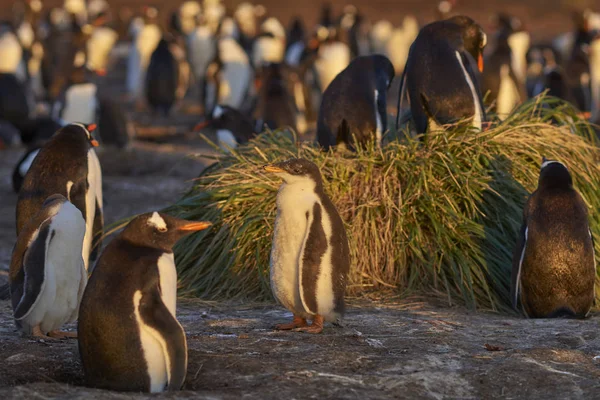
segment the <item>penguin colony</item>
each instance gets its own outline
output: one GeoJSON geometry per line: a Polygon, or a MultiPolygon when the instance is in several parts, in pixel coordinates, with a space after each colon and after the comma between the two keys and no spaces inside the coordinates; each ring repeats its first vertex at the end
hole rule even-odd
{"type": "MultiPolygon", "coordinates": [[[[421,134],[458,122],[481,131],[488,120],[482,94],[490,92],[491,107],[502,120],[523,100],[546,90],[575,103],[595,121],[600,122],[600,16],[590,11],[575,16],[575,33],[558,38],[552,46],[531,46],[525,25],[515,17],[498,14],[493,47],[486,53],[488,37],[479,24],[469,17],[451,14],[454,2],[442,1],[437,10],[440,19],[419,29],[415,19],[407,16],[399,28],[383,20],[371,25],[355,7],[348,5],[337,19],[326,5],[317,28],[308,35],[301,19],[293,19],[289,32],[262,7],[242,2],[231,16],[219,0],[186,1],[167,19],[154,7],[115,16],[105,0],[70,0],[44,14],[41,0],[25,0],[14,5],[15,23],[0,23],[0,145],[9,146],[21,141],[30,147],[15,167],[13,185],[18,194],[16,239],[9,270],[9,288],[15,324],[24,334],[47,338],[77,337],[86,381],[92,386],[116,390],[156,392],[182,389],[187,374],[187,338],[176,316],[177,277],[173,247],[184,236],[210,228],[211,221],[186,221],[157,211],[139,215],[102,249],[101,239],[104,230],[102,172],[96,150],[100,139],[119,146],[127,144],[127,122],[113,102],[102,107],[97,81],[111,67],[110,56],[120,38],[129,37],[125,85],[131,102],[168,116],[185,96],[197,96],[206,119],[193,130],[215,129],[219,145],[228,150],[249,141],[266,126],[272,129],[289,126],[303,135],[311,126],[324,150],[341,145],[352,149],[372,142],[381,147],[388,125],[386,96],[395,76],[399,79],[397,123],[410,119],[414,132],[421,134]],[[78,320],[77,333],[60,331],[64,324],[78,320]]],[[[351,262],[344,222],[325,191],[319,167],[308,160],[295,158],[264,166],[264,172],[281,179],[270,260],[270,282],[274,297],[293,314],[293,320],[276,325],[274,329],[321,334],[325,322],[339,324],[345,312],[344,293],[351,262]]],[[[596,271],[593,239],[585,203],[574,187],[566,160],[542,160],[539,184],[523,209],[523,223],[513,257],[511,289],[512,305],[528,317],[587,317],[593,302],[596,271]]]]}

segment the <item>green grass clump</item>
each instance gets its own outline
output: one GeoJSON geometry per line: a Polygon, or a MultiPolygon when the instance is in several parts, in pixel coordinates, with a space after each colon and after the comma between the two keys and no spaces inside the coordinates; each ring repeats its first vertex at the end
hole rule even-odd
{"type": "Polygon", "coordinates": [[[422,140],[409,138],[391,142],[380,149],[370,146],[355,151],[324,152],[309,143],[300,143],[288,132],[266,133],[232,153],[215,157],[215,164],[205,170],[188,193],[168,211],[185,219],[213,221],[215,227],[182,240],[175,249],[181,294],[209,299],[230,298],[261,300],[270,299],[269,261],[276,209],[276,195],[281,181],[261,170],[263,165],[293,157],[302,157],[317,163],[324,177],[326,190],[346,223],[352,258],[348,294],[357,295],[393,289],[399,293],[442,296],[450,302],[464,303],[473,308],[506,309],[509,302],[509,287],[512,251],[522,219],[522,208],[529,193],[536,188],[542,156],[567,163],[575,182],[575,186],[590,207],[592,229],[599,245],[600,174],[593,130],[577,118],[569,107],[552,99],[537,99],[524,105],[499,126],[485,132],[466,131],[462,129],[430,133],[422,140]]]}

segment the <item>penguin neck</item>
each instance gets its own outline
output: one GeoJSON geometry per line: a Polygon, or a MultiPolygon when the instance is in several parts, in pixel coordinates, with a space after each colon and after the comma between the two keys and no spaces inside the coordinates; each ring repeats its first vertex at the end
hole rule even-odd
{"type": "Polygon", "coordinates": [[[296,177],[292,176],[287,178],[283,184],[280,189],[280,193],[288,193],[292,192],[297,193],[320,193],[322,190],[322,182],[318,182],[311,178],[305,177],[296,177]]]}

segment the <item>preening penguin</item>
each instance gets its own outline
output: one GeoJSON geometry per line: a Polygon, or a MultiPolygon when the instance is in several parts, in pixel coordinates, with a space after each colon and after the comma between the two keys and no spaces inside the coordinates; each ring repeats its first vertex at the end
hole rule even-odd
{"type": "Polygon", "coordinates": [[[92,386],[116,390],[155,392],[180,389],[185,379],[187,367],[187,348],[185,332],[176,318],[176,304],[177,278],[172,248],[179,239],[191,233],[208,228],[211,224],[207,222],[190,222],[155,212],[139,215],[110,243],[102,253],[82,299],[78,327],[80,353],[87,382],[92,386]]]}
{"type": "Polygon", "coordinates": [[[256,135],[254,131],[253,122],[247,117],[239,111],[231,107],[223,105],[217,105],[212,112],[212,117],[206,121],[197,125],[194,130],[199,131],[205,128],[210,127],[216,131],[218,144],[222,149],[227,150],[227,148],[235,149],[240,144],[246,143],[256,135]]]}
{"type": "Polygon", "coordinates": [[[593,305],[596,270],[593,239],[588,220],[588,212],[585,202],[574,188],[571,176],[566,166],[559,162],[543,159],[537,190],[531,195],[524,208],[523,215],[523,223],[513,257],[511,288],[511,298],[515,309],[520,303],[526,316],[537,318],[558,317],[565,316],[579,318],[585,318],[593,305]]]}
{"type": "Polygon", "coordinates": [[[26,174],[20,191],[16,210],[17,226],[17,236],[23,230],[28,220],[40,210],[45,199],[51,195],[57,193],[63,195],[80,210],[83,216],[86,226],[82,252],[84,263],[87,270],[90,260],[95,259],[96,252],[92,253],[92,243],[94,238],[99,236],[103,229],[102,175],[99,161],[93,148],[99,144],[91,135],[92,127],[79,124],[71,124],[62,128],[44,145],[35,158],[26,174]]]}
{"type": "Polygon", "coordinates": [[[405,89],[408,93],[413,118],[418,133],[425,133],[431,123],[438,125],[455,123],[462,119],[469,119],[473,127],[480,130],[485,119],[485,112],[481,99],[479,70],[483,71],[483,58],[482,53],[487,41],[486,35],[478,24],[468,17],[458,16],[448,20],[431,23],[422,29],[411,47],[399,96],[399,104],[405,89]]]}
{"type": "Polygon", "coordinates": [[[382,135],[387,129],[387,107],[386,98],[387,90],[394,76],[394,67],[387,57],[380,55],[361,56],[354,59],[347,68],[336,77],[324,92],[320,108],[317,124],[317,139],[320,145],[327,149],[337,144],[344,143],[351,146],[354,141],[353,134],[358,142],[364,144],[375,135],[376,144],[381,144],[382,135]]]}
{"type": "Polygon", "coordinates": [[[80,211],[62,195],[56,194],[46,199],[38,213],[34,215],[23,228],[20,233],[13,251],[10,267],[9,282],[13,311],[16,324],[25,334],[44,337],[66,337],[74,334],[57,331],[61,326],[76,319],[80,302],[87,282],[87,274],[82,257],[82,247],[85,231],[85,222],[80,211]]]}
{"type": "Polygon", "coordinates": [[[349,248],[344,225],[334,205],[324,191],[322,178],[318,167],[313,163],[304,159],[292,159],[264,167],[265,171],[276,174],[284,180],[277,195],[277,212],[270,266],[271,288],[276,299],[295,315],[292,323],[276,325],[277,330],[294,330],[320,334],[323,328],[323,321],[335,322],[344,315],[344,295],[350,263],[349,248]],[[306,319],[312,319],[312,325],[307,326],[306,319]]]}

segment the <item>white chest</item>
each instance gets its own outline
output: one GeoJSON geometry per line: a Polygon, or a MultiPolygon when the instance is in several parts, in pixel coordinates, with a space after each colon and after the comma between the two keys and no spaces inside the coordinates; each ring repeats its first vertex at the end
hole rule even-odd
{"type": "Polygon", "coordinates": [[[319,201],[312,188],[296,185],[283,185],[277,197],[277,213],[271,258],[271,284],[274,295],[284,306],[301,314],[303,308],[299,291],[299,256],[309,228],[308,225],[307,214],[311,212],[315,203],[319,201]]]}

